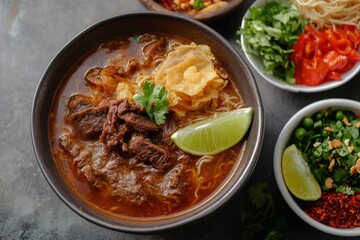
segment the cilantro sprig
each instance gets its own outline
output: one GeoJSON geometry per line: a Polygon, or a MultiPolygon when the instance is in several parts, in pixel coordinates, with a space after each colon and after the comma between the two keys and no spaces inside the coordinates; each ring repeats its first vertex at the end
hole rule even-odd
{"type": "Polygon", "coordinates": [[[168,94],[165,87],[154,84],[150,81],[146,81],[143,87],[143,93],[134,94],[133,98],[138,104],[146,110],[146,112],[150,119],[154,121],[159,125],[164,123],[166,118],[165,116],[168,110],[169,103],[167,99],[168,98],[168,94]]]}
{"type": "Polygon", "coordinates": [[[271,193],[267,189],[267,182],[261,182],[254,185],[249,188],[247,201],[245,205],[240,209],[241,219],[241,226],[243,233],[241,239],[247,240],[254,239],[276,240],[283,239],[284,235],[282,231],[286,225],[286,221],[275,216],[275,204],[274,199],[271,193]]]}

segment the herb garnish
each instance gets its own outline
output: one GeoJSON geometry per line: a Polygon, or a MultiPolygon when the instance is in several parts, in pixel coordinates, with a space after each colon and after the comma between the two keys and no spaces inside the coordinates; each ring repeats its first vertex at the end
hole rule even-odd
{"type": "Polygon", "coordinates": [[[140,36],[134,33],[133,32],[132,36],[134,40],[138,43],[140,43],[140,36]]]}
{"type": "Polygon", "coordinates": [[[280,231],[285,227],[286,223],[285,220],[281,219],[275,217],[275,203],[271,192],[266,191],[267,186],[267,182],[262,182],[250,187],[248,194],[248,198],[246,204],[240,209],[241,219],[242,220],[241,225],[243,229],[243,233],[241,239],[245,240],[256,239],[277,240],[282,239],[285,235],[280,231]]]}
{"type": "MultiPolygon", "coordinates": [[[[250,54],[259,55],[262,59],[265,70],[267,74],[273,75],[294,85],[295,64],[290,60],[290,56],[293,52],[292,45],[296,43],[299,35],[304,31],[304,27],[306,22],[301,19],[299,10],[293,5],[289,5],[273,1],[267,1],[262,6],[250,8],[251,17],[245,19],[245,23],[244,28],[242,28],[237,31],[237,35],[243,35],[248,49],[246,49],[250,54]]],[[[240,44],[240,40],[237,40],[238,44],[240,44]]]]}
{"type": "Polygon", "coordinates": [[[159,125],[165,123],[165,114],[168,113],[168,107],[169,103],[167,99],[168,95],[167,91],[166,91],[165,87],[154,84],[149,81],[146,81],[143,87],[143,93],[134,94],[133,98],[139,105],[145,109],[150,119],[154,121],[159,125]]]}
{"type": "Polygon", "coordinates": [[[195,0],[194,3],[193,7],[195,10],[199,10],[203,8],[204,8],[204,1],[202,0],[195,0]]]}
{"type": "Polygon", "coordinates": [[[341,193],[351,195],[356,192],[360,192],[360,176],[359,178],[360,167],[356,162],[360,163],[360,139],[359,134],[360,120],[352,111],[335,109],[330,108],[325,111],[321,111],[311,116],[305,118],[301,124],[294,133],[295,143],[298,149],[302,152],[304,159],[308,162],[309,166],[315,177],[324,191],[334,190],[341,193]],[[306,124],[306,122],[313,122],[313,124],[306,124]]]}

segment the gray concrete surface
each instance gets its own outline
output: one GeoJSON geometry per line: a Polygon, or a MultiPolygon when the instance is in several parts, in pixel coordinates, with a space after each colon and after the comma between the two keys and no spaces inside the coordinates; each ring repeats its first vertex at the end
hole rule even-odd
{"type": "MultiPolygon", "coordinates": [[[[145,10],[139,2],[135,0],[0,0],[0,239],[124,239],[128,240],[147,239],[240,239],[241,231],[239,227],[240,219],[239,209],[244,200],[247,188],[256,182],[263,181],[268,182],[277,202],[278,216],[287,219],[286,239],[336,239],[313,229],[301,221],[285,204],[275,184],[272,167],[272,155],[276,139],[283,125],[298,109],[314,101],[331,97],[343,97],[360,101],[360,74],[354,80],[335,90],[313,94],[300,94],[287,92],[276,88],[263,80],[259,75],[255,74],[263,100],[266,119],[266,130],[263,148],[257,167],[245,188],[222,209],[212,216],[198,223],[168,232],[150,235],[131,234],[113,231],[90,223],[73,212],[57,197],[44,178],[37,163],[32,147],[30,129],[30,114],[33,95],[40,78],[47,65],[61,47],[81,30],[97,21],[121,12],[145,10]]],[[[244,3],[236,13],[210,26],[225,36],[238,52],[243,55],[236,41],[235,34],[245,10],[253,1],[248,0],[244,3]]]]}

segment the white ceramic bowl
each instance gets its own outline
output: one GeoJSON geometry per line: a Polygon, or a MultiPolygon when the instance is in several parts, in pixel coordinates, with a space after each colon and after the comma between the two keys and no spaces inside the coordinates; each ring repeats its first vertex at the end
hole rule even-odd
{"type": "Polygon", "coordinates": [[[344,109],[351,110],[360,115],[360,102],[352,100],[342,99],[328,99],[326,100],[322,100],[311,104],[298,111],[287,123],[282,130],[277,140],[274,151],[274,157],[273,162],[274,172],[277,184],[280,191],[285,200],[290,207],[300,218],[313,227],[326,233],[339,236],[360,236],[360,228],[348,229],[341,229],[328,226],[313,219],[303,211],[287,188],[282,174],[281,163],[282,154],[285,148],[290,145],[290,139],[295,129],[301,122],[304,117],[309,116],[321,110],[331,107],[335,109],[344,109]]]}
{"type": "MultiPolygon", "coordinates": [[[[332,89],[340,86],[344,84],[353,78],[360,70],[360,61],[349,71],[345,73],[341,74],[342,80],[335,81],[331,81],[321,84],[317,86],[309,86],[301,84],[296,84],[292,85],[286,82],[275,77],[276,76],[266,74],[263,65],[261,56],[256,56],[247,52],[248,46],[243,35],[241,35],[241,45],[247,59],[255,70],[267,81],[275,86],[288,91],[295,92],[319,92],[332,89]]],[[[250,8],[259,6],[265,4],[266,0],[256,0],[250,7],[250,8]]],[[[249,10],[245,14],[241,24],[241,28],[244,28],[245,24],[245,19],[251,17],[249,10]]]]}

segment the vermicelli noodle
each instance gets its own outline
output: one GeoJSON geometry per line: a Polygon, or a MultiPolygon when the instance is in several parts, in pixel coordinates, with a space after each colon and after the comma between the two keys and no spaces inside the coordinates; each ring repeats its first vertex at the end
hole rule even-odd
{"type": "Polygon", "coordinates": [[[343,24],[353,25],[360,29],[360,0],[290,0],[290,4],[291,3],[298,7],[304,17],[304,18],[308,19],[310,25],[312,25],[315,29],[330,28],[335,28],[336,25],[345,25],[343,24]]]}

